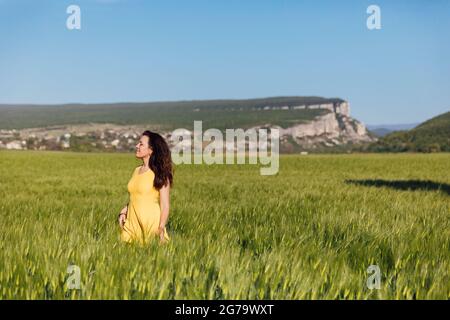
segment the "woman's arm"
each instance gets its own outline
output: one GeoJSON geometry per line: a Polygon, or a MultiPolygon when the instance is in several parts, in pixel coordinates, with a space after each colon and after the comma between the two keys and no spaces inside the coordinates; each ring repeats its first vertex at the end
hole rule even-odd
{"type": "Polygon", "coordinates": [[[164,186],[159,190],[160,194],[160,206],[161,210],[160,223],[159,227],[162,231],[166,225],[167,221],[168,221],[170,204],[169,205],[170,200],[169,197],[170,189],[170,185],[168,184],[164,186]]]}

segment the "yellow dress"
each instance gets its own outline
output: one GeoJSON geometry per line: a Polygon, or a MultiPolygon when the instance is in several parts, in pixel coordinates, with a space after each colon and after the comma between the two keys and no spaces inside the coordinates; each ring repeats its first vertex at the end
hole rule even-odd
{"type": "MultiPolygon", "coordinates": [[[[130,180],[127,186],[130,197],[127,216],[124,226],[121,230],[120,239],[126,242],[139,242],[143,245],[153,238],[158,238],[157,233],[160,221],[160,217],[161,211],[159,203],[159,191],[153,188],[154,172],[150,169],[143,173],[139,174],[139,166],[134,171],[130,180]]],[[[166,241],[170,241],[166,228],[164,228],[164,237],[166,241]]]]}

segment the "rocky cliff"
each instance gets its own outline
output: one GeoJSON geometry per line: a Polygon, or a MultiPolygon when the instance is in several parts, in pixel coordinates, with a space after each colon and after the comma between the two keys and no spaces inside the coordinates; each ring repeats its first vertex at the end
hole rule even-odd
{"type": "Polygon", "coordinates": [[[364,124],[350,116],[350,108],[348,102],[340,102],[332,104],[313,106],[313,108],[328,110],[328,113],[318,116],[310,122],[298,124],[291,127],[285,128],[277,127],[280,131],[281,141],[282,146],[295,144],[302,149],[309,150],[332,147],[371,142],[376,141],[376,138],[370,135],[364,124]]]}

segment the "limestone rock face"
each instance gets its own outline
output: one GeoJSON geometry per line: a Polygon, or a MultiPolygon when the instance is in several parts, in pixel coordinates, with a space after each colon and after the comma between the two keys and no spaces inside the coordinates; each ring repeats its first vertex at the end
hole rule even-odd
{"type": "Polygon", "coordinates": [[[331,112],[319,117],[309,123],[301,124],[285,129],[281,129],[280,135],[290,135],[296,138],[300,139],[319,136],[322,135],[327,135],[330,137],[335,137],[339,136],[339,124],[336,118],[336,113],[331,112]]]}
{"type": "Polygon", "coordinates": [[[298,124],[288,128],[279,128],[282,141],[286,141],[291,137],[297,144],[306,149],[314,149],[318,147],[330,147],[352,143],[355,144],[375,141],[376,139],[370,136],[364,124],[350,116],[350,108],[348,102],[343,102],[333,105],[322,105],[317,108],[330,110],[329,112],[323,115],[317,117],[313,120],[307,123],[298,124]]]}

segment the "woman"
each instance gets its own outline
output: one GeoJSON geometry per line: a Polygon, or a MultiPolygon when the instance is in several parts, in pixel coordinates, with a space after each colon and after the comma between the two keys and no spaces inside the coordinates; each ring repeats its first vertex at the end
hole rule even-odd
{"type": "Polygon", "coordinates": [[[130,242],[137,241],[143,244],[147,243],[151,238],[157,236],[162,243],[166,242],[170,240],[166,229],[169,213],[169,192],[173,182],[173,170],[170,150],[165,140],[159,134],[146,130],[141,136],[136,148],[136,157],[142,160],[143,164],[135,169],[128,184],[128,191],[130,195],[130,201],[121,211],[119,215],[119,224],[121,228],[120,239],[126,242],[130,242]]]}

